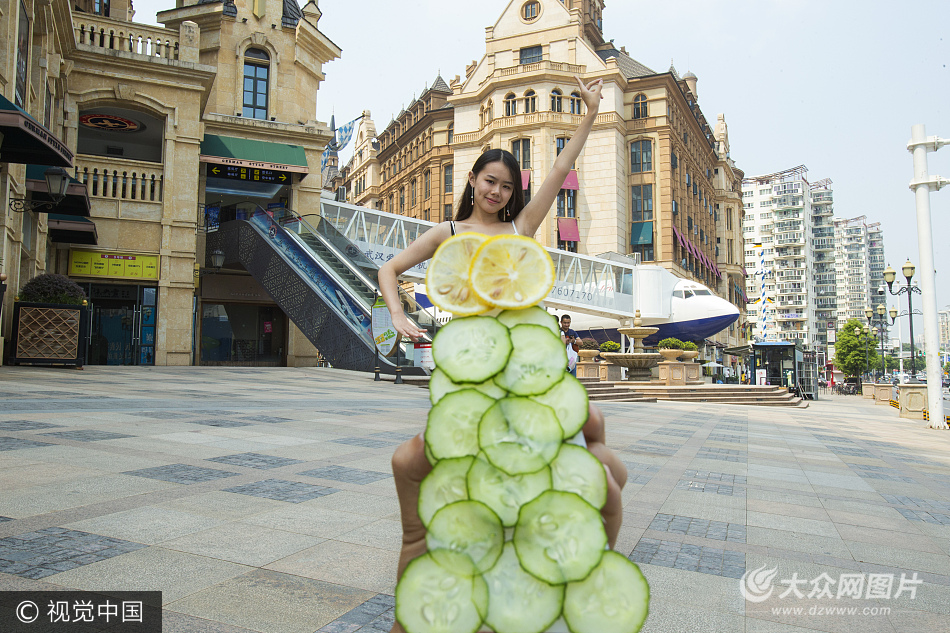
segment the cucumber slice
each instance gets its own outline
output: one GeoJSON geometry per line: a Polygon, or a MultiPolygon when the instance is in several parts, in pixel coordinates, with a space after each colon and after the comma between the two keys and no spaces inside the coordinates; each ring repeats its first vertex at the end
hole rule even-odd
{"type": "Polygon", "coordinates": [[[604,467],[600,460],[586,449],[572,444],[564,444],[550,466],[552,475],[552,488],[556,490],[575,493],[595,508],[602,509],[606,502],[607,494],[607,479],[604,467]]]}
{"type": "Polygon", "coordinates": [[[430,465],[435,466],[439,461],[433,456],[429,447],[428,444],[424,444],[424,453],[430,465]]]}
{"type": "Polygon", "coordinates": [[[606,551],[598,565],[584,581],[569,583],[566,589],[564,603],[564,617],[572,633],[635,633],[640,630],[648,615],[649,587],[639,567],[617,552],[606,551]]]}
{"type": "Polygon", "coordinates": [[[506,396],[507,392],[496,384],[490,379],[481,383],[456,383],[450,380],[443,370],[436,368],[430,376],[429,385],[430,402],[435,405],[441,398],[450,393],[469,388],[475,389],[495,399],[499,399],[506,396]]]}
{"type": "Polygon", "coordinates": [[[507,328],[496,319],[491,317],[468,317],[452,320],[440,329],[433,341],[433,361],[454,382],[482,383],[501,371],[505,366],[511,353],[512,345],[507,328]]]}
{"type": "Polygon", "coordinates": [[[499,633],[542,633],[557,619],[562,610],[564,594],[564,586],[544,583],[524,571],[519,563],[513,544],[509,542],[505,546],[503,553],[493,568],[484,575],[488,588],[488,613],[485,618],[486,624],[499,633]]]}
{"type": "Polygon", "coordinates": [[[545,467],[533,473],[511,476],[491,465],[483,455],[479,455],[472,464],[466,479],[470,498],[484,503],[498,515],[504,526],[509,527],[516,525],[521,506],[552,487],[552,478],[550,469],[545,467]]]}
{"type": "Polygon", "coordinates": [[[473,578],[458,574],[437,564],[429,553],[411,561],[405,570],[395,590],[396,603],[395,618],[408,633],[475,633],[481,625],[483,618],[473,597],[473,578]]]}
{"type": "Polygon", "coordinates": [[[466,389],[446,395],[430,410],[425,435],[425,443],[436,460],[479,454],[478,433],[479,422],[485,412],[494,404],[495,400],[474,389],[466,389]]]}
{"type": "MultiPolygon", "coordinates": [[[[510,475],[516,475],[535,472],[545,467],[553,460],[561,446],[562,432],[553,409],[527,398],[507,397],[497,402],[486,411],[479,424],[478,439],[479,445],[492,465],[510,475]]],[[[518,326],[523,327],[539,327],[535,326],[518,326]]]]}
{"type": "Polygon", "coordinates": [[[540,325],[550,329],[553,334],[558,335],[559,329],[559,325],[556,317],[550,314],[544,309],[538,306],[533,306],[528,308],[520,310],[507,310],[500,313],[497,318],[503,324],[510,329],[521,324],[531,324],[540,325]]]}
{"type": "Polygon", "coordinates": [[[532,396],[532,399],[553,408],[563,429],[563,435],[565,439],[572,437],[582,429],[589,416],[589,403],[587,391],[583,384],[569,373],[565,372],[563,379],[546,392],[540,395],[532,396]]]}
{"type": "Polygon", "coordinates": [[[598,511],[576,494],[552,490],[545,492],[522,508],[514,534],[513,541],[521,564],[528,573],[550,584],[556,584],[580,580],[586,577],[602,558],[607,542],[607,537],[601,515],[598,511]]]}
{"type": "Polygon", "coordinates": [[[426,537],[427,547],[436,562],[458,573],[469,575],[485,572],[494,565],[501,553],[504,542],[504,529],[499,518],[490,508],[481,502],[467,500],[454,502],[444,507],[435,514],[428,525],[426,537]]]}
{"type": "Polygon", "coordinates": [[[436,512],[446,505],[469,498],[466,476],[476,458],[469,456],[465,457],[440,460],[422,482],[419,491],[418,513],[423,525],[427,526],[436,512]]]}
{"type": "Polygon", "coordinates": [[[557,336],[545,327],[531,324],[516,325],[510,330],[513,349],[504,369],[496,378],[496,383],[504,389],[518,395],[533,395],[545,393],[563,378],[566,373],[567,359],[565,347],[557,336]]]}

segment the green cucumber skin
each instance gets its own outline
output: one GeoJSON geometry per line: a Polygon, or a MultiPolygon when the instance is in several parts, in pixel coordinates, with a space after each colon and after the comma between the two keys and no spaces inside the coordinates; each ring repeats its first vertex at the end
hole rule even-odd
{"type": "Polygon", "coordinates": [[[556,317],[550,314],[544,309],[538,306],[534,306],[521,310],[507,310],[500,313],[497,317],[499,321],[510,329],[522,324],[529,324],[540,325],[549,329],[553,334],[557,335],[559,330],[559,325],[556,317]]]}
{"type": "Polygon", "coordinates": [[[562,433],[560,425],[553,410],[528,398],[509,396],[497,402],[484,413],[479,424],[478,439],[480,447],[492,465],[510,475],[519,475],[538,471],[548,465],[556,456],[562,443],[562,433]]]}
{"type": "Polygon", "coordinates": [[[606,503],[608,485],[606,471],[600,460],[585,448],[571,444],[564,444],[561,448],[557,457],[551,462],[552,486],[554,490],[575,493],[599,511],[606,503]],[[581,460],[580,468],[572,460],[581,460]]]}
{"type": "Polygon", "coordinates": [[[483,383],[503,370],[509,360],[513,348],[511,339],[507,328],[493,317],[474,316],[454,319],[440,329],[433,340],[433,359],[437,367],[442,370],[451,381],[457,383],[483,383]]]}
{"type": "Polygon", "coordinates": [[[426,445],[432,457],[437,460],[449,458],[478,455],[478,427],[483,414],[494,404],[495,400],[474,389],[465,389],[445,395],[430,411],[424,437],[426,445]],[[449,430],[451,437],[444,437],[449,430]]]}
{"type": "Polygon", "coordinates": [[[598,564],[584,580],[567,583],[565,594],[563,614],[571,633],[635,633],[641,629],[649,614],[650,588],[638,565],[616,552],[607,550],[598,564]],[[625,619],[618,621],[625,614],[625,619]]]}
{"type": "Polygon", "coordinates": [[[565,375],[560,381],[543,394],[530,396],[532,399],[555,410],[558,420],[562,427],[565,441],[577,434],[587,422],[589,414],[589,400],[587,390],[578,379],[564,371],[565,375]]]}
{"type": "Polygon", "coordinates": [[[513,348],[509,360],[496,379],[497,384],[508,391],[521,396],[537,395],[548,391],[566,375],[567,359],[566,350],[558,337],[543,326],[530,324],[522,324],[510,329],[513,348]]]}
{"type": "Polygon", "coordinates": [[[547,466],[533,473],[511,476],[492,465],[484,455],[475,458],[466,477],[470,498],[486,504],[498,515],[505,527],[513,527],[517,522],[520,507],[552,487],[551,471],[547,466]],[[517,505],[505,503],[506,497],[517,505]]]}
{"type": "Polygon", "coordinates": [[[477,633],[484,618],[484,609],[479,609],[473,579],[455,574],[439,566],[429,554],[424,554],[408,564],[395,590],[396,603],[395,618],[408,633],[477,633]]]}
{"type": "Polygon", "coordinates": [[[575,493],[551,490],[544,493],[522,507],[514,533],[513,542],[523,568],[538,579],[551,584],[559,584],[583,579],[597,566],[607,545],[607,537],[600,512],[575,493]],[[557,563],[555,557],[549,553],[554,548],[554,554],[569,554],[564,563],[557,563]],[[585,532],[581,535],[568,534],[569,539],[565,541],[565,531],[577,528],[585,532]],[[572,521],[566,525],[558,524],[560,520],[572,521]],[[564,548],[574,551],[565,552],[564,548]]]}
{"type": "Polygon", "coordinates": [[[469,494],[467,482],[467,474],[476,458],[468,456],[464,457],[440,460],[435,464],[433,469],[420,485],[418,508],[418,513],[423,525],[427,527],[436,512],[450,503],[469,499],[469,494]],[[446,489],[446,487],[455,484],[453,488],[446,489]]]}
{"type": "Polygon", "coordinates": [[[504,529],[498,516],[486,505],[478,501],[466,500],[448,504],[434,514],[430,522],[426,536],[426,544],[435,561],[449,569],[469,575],[485,572],[493,566],[501,554],[504,544],[504,529]]]}

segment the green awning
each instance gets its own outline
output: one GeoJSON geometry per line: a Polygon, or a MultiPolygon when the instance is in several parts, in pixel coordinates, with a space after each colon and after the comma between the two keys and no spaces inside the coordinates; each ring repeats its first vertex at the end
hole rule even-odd
{"type": "Polygon", "coordinates": [[[21,164],[40,163],[63,167],[72,167],[73,154],[66,145],[25,111],[0,95],[0,132],[3,136],[0,142],[0,162],[21,164]]]}
{"type": "Polygon", "coordinates": [[[200,145],[200,158],[201,162],[271,170],[286,171],[300,173],[310,173],[303,146],[216,135],[206,134],[200,145]]]}
{"type": "MultiPolygon", "coordinates": [[[[90,217],[90,202],[86,185],[70,175],[66,195],[59,204],[48,211],[55,211],[59,214],[64,215],[83,217],[90,217]]],[[[31,199],[35,201],[52,202],[45,177],[45,172],[50,166],[32,164],[27,166],[26,175],[26,185],[27,191],[31,192],[31,199]]],[[[45,208],[38,208],[36,212],[46,212],[45,208]]]]}
{"type": "Polygon", "coordinates": [[[653,243],[653,221],[647,222],[637,222],[632,224],[631,237],[630,245],[647,245],[653,243]]]}
{"type": "Polygon", "coordinates": [[[94,222],[85,218],[52,213],[47,216],[50,238],[52,242],[91,245],[97,245],[97,230],[94,222]]]}

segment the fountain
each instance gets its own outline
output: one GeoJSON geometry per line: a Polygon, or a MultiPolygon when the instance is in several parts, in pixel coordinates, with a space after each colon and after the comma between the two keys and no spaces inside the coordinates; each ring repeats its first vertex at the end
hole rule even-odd
{"type": "Polygon", "coordinates": [[[634,347],[632,352],[602,352],[600,356],[611,363],[628,369],[626,381],[642,381],[649,382],[652,377],[651,369],[656,366],[661,357],[660,353],[647,353],[643,351],[643,339],[657,332],[659,328],[642,326],[640,310],[636,310],[633,327],[624,327],[618,328],[618,332],[634,340],[634,347]]]}

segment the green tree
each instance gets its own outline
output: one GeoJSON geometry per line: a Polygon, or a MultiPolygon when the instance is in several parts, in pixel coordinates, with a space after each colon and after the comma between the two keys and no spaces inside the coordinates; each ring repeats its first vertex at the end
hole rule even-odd
{"type": "Polygon", "coordinates": [[[879,356],[874,353],[873,344],[873,338],[870,334],[863,331],[864,322],[856,318],[848,321],[842,329],[838,331],[835,346],[835,355],[834,360],[835,366],[842,370],[847,376],[860,376],[868,369],[872,371],[880,368],[881,360],[879,356]],[[854,334],[856,328],[861,331],[858,335],[854,334]]]}

